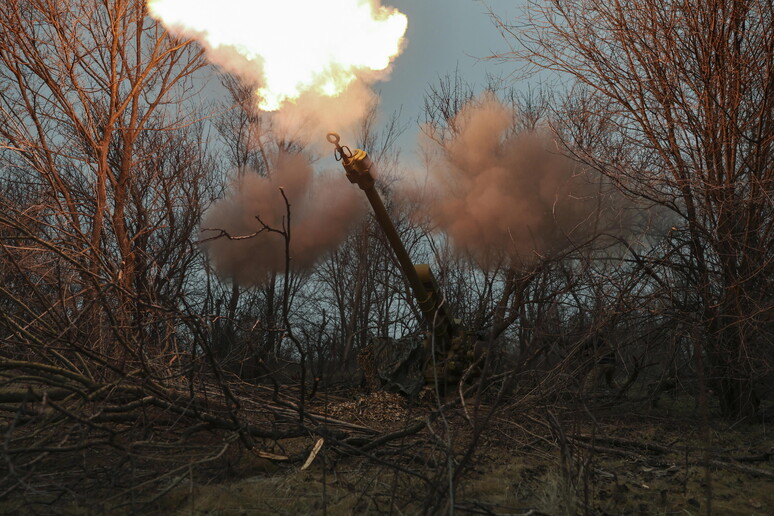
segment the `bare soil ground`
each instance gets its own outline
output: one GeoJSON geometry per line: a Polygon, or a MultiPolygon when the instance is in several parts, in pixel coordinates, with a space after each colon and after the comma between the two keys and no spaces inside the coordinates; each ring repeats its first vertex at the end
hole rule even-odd
{"type": "MultiPolygon", "coordinates": [[[[431,395],[415,405],[396,395],[377,393],[369,395],[320,393],[307,409],[362,430],[362,435],[389,436],[416,425],[418,421],[431,421],[427,427],[373,446],[374,438],[323,437],[323,444],[308,469],[301,469],[321,435],[256,441],[252,451],[236,446],[216,459],[179,468],[148,490],[136,490],[118,497],[108,489],[92,488],[92,498],[61,496],[56,501],[31,493],[14,493],[0,501],[0,514],[164,514],[195,515],[396,514],[447,513],[469,514],[594,515],[660,514],[774,515],[774,431],[766,424],[734,424],[714,418],[704,429],[692,398],[667,399],[656,409],[630,402],[600,399],[581,408],[569,400],[562,404],[543,405],[507,404],[490,412],[488,405],[447,406],[439,417],[426,418],[438,406],[431,395]]],[[[215,433],[197,444],[215,449],[223,445],[215,433]]]]}

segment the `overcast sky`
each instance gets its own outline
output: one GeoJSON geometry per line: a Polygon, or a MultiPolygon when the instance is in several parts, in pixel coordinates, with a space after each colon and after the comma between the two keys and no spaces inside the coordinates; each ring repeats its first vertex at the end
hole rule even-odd
{"type": "Polygon", "coordinates": [[[410,157],[415,149],[417,129],[416,119],[420,116],[423,103],[423,98],[430,84],[438,83],[439,77],[454,73],[456,67],[467,81],[480,86],[485,82],[487,72],[496,75],[508,75],[508,66],[483,58],[507,50],[507,44],[493,24],[485,5],[489,5],[498,15],[508,18],[516,15],[522,0],[383,0],[384,5],[396,7],[408,16],[409,22],[407,35],[408,45],[403,54],[396,60],[390,81],[374,86],[382,93],[382,111],[386,115],[402,107],[403,120],[410,124],[400,143],[403,156],[410,157]]]}

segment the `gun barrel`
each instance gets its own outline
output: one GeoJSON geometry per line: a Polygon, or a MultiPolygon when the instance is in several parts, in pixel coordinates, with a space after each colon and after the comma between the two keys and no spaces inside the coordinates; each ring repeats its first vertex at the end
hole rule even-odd
{"type": "Polygon", "coordinates": [[[357,149],[353,152],[345,152],[339,144],[339,136],[335,133],[329,133],[327,140],[335,145],[337,158],[341,160],[347,176],[351,183],[356,184],[364,191],[374,213],[376,219],[386,237],[407,280],[429,327],[434,330],[437,338],[446,339],[452,337],[456,326],[449,310],[440,297],[436,282],[428,266],[424,264],[414,265],[390,217],[379,193],[375,186],[375,181],[371,173],[373,163],[364,150],[357,149]]]}

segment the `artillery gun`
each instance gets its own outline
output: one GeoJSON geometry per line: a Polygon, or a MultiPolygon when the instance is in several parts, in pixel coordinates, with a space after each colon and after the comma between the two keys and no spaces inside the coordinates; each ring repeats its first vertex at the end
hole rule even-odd
{"type": "MultiPolygon", "coordinates": [[[[373,361],[373,367],[382,386],[392,390],[399,390],[410,396],[416,395],[424,384],[433,385],[441,389],[460,380],[468,367],[474,363],[482,346],[477,346],[474,337],[464,330],[459,320],[455,319],[450,306],[442,296],[437,282],[428,264],[413,264],[375,186],[375,180],[371,173],[373,163],[364,150],[357,149],[353,152],[346,146],[341,146],[339,134],[329,133],[326,138],[335,148],[335,158],[342,163],[348,180],[363,190],[373,210],[375,217],[389,244],[412,291],[428,329],[424,341],[418,344],[409,340],[393,341],[377,340],[371,344],[367,361],[373,361]]],[[[361,363],[366,369],[366,377],[370,364],[361,363]]]]}

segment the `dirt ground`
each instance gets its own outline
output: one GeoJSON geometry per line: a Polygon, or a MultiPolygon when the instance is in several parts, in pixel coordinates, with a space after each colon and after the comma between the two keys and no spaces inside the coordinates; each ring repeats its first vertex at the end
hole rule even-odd
{"type": "MultiPolygon", "coordinates": [[[[474,406],[450,408],[425,431],[370,450],[365,457],[324,442],[308,469],[301,470],[319,436],[257,442],[254,449],[230,456],[217,475],[195,467],[166,479],[161,488],[133,496],[131,500],[105,505],[96,501],[37,505],[12,497],[0,502],[0,514],[162,514],[195,515],[400,514],[449,513],[452,505],[456,514],[605,515],[774,515],[774,431],[763,423],[734,425],[718,419],[703,427],[692,399],[672,399],[655,409],[634,404],[599,405],[593,410],[572,410],[567,407],[533,407],[523,412],[518,404],[495,409],[480,434],[476,434],[474,406]],[[454,494],[439,504],[431,493],[447,488],[454,481],[454,494]],[[466,452],[475,451],[466,462],[466,452]]],[[[351,398],[336,396],[319,398],[310,410],[386,433],[402,429],[423,418],[433,404],[432,399],[414,407],[397,395],[378,393],[351,398]]],[[[481,406],[479,416],[488,408],[481,406]]]]}
{"type": "MultiPolygon", "coordinates": [[[[774,515],[774,432],[764,424],[732,425],[715,419],[706,433],[698,423],[692,399],[664,401],[659,408],[628,413],[601,409],[591,422],[589,413],[580,417],[566,416],[562,423],[565,443],[543,421],[539,412],[521,415],[500,410],[494,415],[476,448],[477,453],[456,489],[454,499],[456,514],[539,514],[558,515],[591,514],[599,515],[662,514],[774,515]]],[[[355,457],[342,457],[324,449],[308,471],[255,456],[245,458],[232,482],[207,485],[190,482],[170,492],[158,507],[159,514],[414,514],[422,512],[426,485],[397,470],[355,457]]],[[[381,400],[367,399],[332,407],[331,412],[366,425],[400,426],[405,408],[401,399],[385,394],[381,400]]],[[[310,449],[315,438],[301,438],[280,444],[286,454],[310,449]]],[[[454,435],[461,445],[458,454],[462,454],[471,437],[458,430],[454,435]]],[[[458,412],[449,416],[450,426],[465,424],[458,412]]],[[[415,469],[433,476],[427,465],[410,465],[415,469]]],[[[443,474],[433,480],[444,482],[443,474]]]]}
{"type": "MultiPolygon", "coordinates": [[[[774,515],[774,493],[770,479],[720,467],[710,467],[711,489],[707,489],[705,468],[682,463],[678,455],[651,460],[618,458],[600,454],[591,462],[589,475],[569,485],[563,480],[555,461],[550,457],[519,456],[518,450],[511,450],[507,458],[480,459],[476,468],[461,485],[455,500],[456,512],[462,514],[590,514],[609,515],[642,514],[707,514],[707,505],[711,503],[710,514],[729,515],[774,515]],[[587,487],[589,512],[583,510],[587,487]]],[[[306,472],[284,469],[269,473],[257,473],[227,484],[185,486],[169,494],[158,507],[159,514],[369,514],[413,514],[422,511],[421,499],[409,504],[399,496],[391,500],[395,474],[391,472],[354,464],[338,464],[335,470],[323,475],[321,466],[306,472]]]]}

